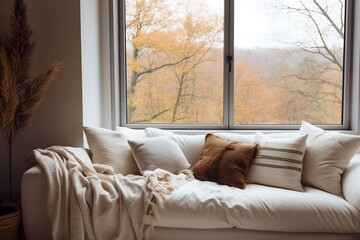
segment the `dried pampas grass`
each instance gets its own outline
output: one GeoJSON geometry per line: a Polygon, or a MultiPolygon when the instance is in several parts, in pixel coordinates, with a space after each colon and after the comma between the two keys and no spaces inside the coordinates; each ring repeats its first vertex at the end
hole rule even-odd
{"type": "Polygon", "coordinates": [[[6,36],[4,40],[0,40],[0,120],[1,130],[8,146],[9,166],[9,172],[10,198],[12,201],[12,183],[11,176],[12,146],[15,136],[29,124],[34,113],[44,96],[46,91],[52,82],[57,76],[64,62],[56,62],[52,64],[48,70],[33,78],[30,78],[29,70],[31,66],[31,56],[35,47],[35,42],[31,40],[32,31],[27,22],[26,9],[23,0],[15,0],[13,11],[11,18],[11,28],[10,35],[6,36]]]}

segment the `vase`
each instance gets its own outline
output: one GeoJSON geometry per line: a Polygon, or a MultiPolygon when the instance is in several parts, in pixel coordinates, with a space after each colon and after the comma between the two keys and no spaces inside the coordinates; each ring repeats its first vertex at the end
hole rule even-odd
{"type": "Polygon", "coordinates": [[[18,238],[19,229],[20,221],[21,217],[20,208],[11,206],[0,206],[0,240],[17,240],[18,238]]]}

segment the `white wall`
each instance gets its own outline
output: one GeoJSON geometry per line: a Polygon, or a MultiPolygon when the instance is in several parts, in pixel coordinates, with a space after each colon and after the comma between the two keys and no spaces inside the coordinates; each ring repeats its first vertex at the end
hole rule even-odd
{"type": "Polygon", "coordinates": [[[81,41],[83,88],[83,121],[84,125],[93,126],[101,126],[102,119],[101,118],[101,95],[102,97],[101,88],[101,58],[100,60],[101,53],[100,48],[101,40],[100,35],[99,0],[81,0],[81,41]]]}
{"type": "MultiPolygon", "coordinates": [[[[64,60],[65,64],[59,76],[49,88],[43,103],[42,102],[34,116],[32,123],[26,130],[19,134],[15,141],[14,151],[13,172],[14,190],[15,196],[19,197],[21,176],[23,172],[23,164],[33,148],[44,148],[53,145],[61,145],[82,146],[83,139],[82,130],[82,88],[81,65],[80,19],[80,1],[72,0],[24,0],[27,7],[28,19],[34,33],[33,36],[36,41],[36,45],[31,72],[32,76],[47,69],[54,60],[64,60]]],[[[8,197],[8,169],[6,153],[4,144],[0,141],[0,200],[8,197]]],[[[8,30],[10,13],[14,0],[1,0],[0,5],[0,37],[8,30]]]]}
{"type": "Polygon", "coordinates": [[[111,110],[110,57],[109,19],[109,1],[103,0],[80,0],[81,4],[81,38],[83,86],[83,125],[92,126],[111,128],[111,110]]]}

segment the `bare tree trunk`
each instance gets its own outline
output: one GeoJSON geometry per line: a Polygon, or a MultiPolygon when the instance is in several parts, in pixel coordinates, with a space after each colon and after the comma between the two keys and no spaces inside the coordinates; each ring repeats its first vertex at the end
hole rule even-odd
{"type": "Polygon", "coordinates": [[[173,109],[172,118],[171,123],[173,123],[177,120],[176,115],[177,115],[177,111],[179,107],[181,104],[181,99],[183,92],[183,88],[185,75],[183,73],[179,81],[179,85],[178,89],[177,96],[173,109]]]}
{"type": "MultiPolygon", "coordinates": [[[[133,120],[133,113],[135,112],[136,108],[135,104],[134,103],[134,98],[136,90],[136,86],[138,82],[139,75],[138,72],[133,70],[132,72],[131,70],[131,78],[130,87],[127,93],[128,95],[127,97],[128,101],[127,105],[128,111],[127,110],[128,117],[127,121],[131,123],[133,120]]],[[[134,50],[133,57],[133,59],[137,60],[138,58],[139,51],[136,47],[134,50]]]]}

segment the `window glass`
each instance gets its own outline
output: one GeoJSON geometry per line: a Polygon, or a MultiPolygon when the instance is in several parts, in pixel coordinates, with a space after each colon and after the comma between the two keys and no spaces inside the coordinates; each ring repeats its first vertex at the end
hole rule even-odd
{"type": "Polygon", "coordinates": [[[120,67],[125,74],[121,74],[123,91],[120,99],[122,108],[122,124],[145,126],[152,124],[166,124],[169,128],[178,126],[203,128],[208,127],[236,129],[255,127],[280,128],[284,125],[299,125],[303,120],[319,125],[344,126],[344,108],[344,99],[349,93],[344,91],[347,78],[345,83],[345,54],[350,48],[345,49],[346,0],[154,0],[124,0],[123,18],[125,23],[123,33],[125,63],[120,67]]]}
{"type": "Polygon", "coordinates": [[[126,119],[128,123],[213,124],[223,124],[223,79],[224,33],[224,2],[220,0],[125,0],[126,20],[126,66],[127,110],[126,119]]]}
{"type": "Polygon", "coordinates": [[[314,124],[342,124],[343,94],[344,45],[345,29],[345,1],[339,0],[303,0],[299,1],[287,0],[235,0],[234,23],[234,123],[239,124],[300,124],[303,119],[314,124]]]}

